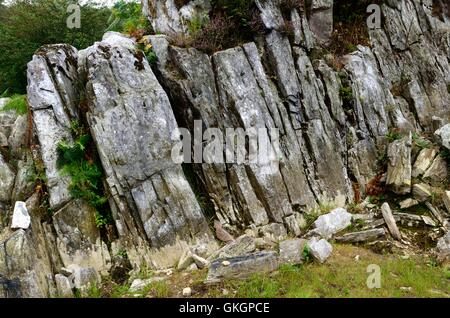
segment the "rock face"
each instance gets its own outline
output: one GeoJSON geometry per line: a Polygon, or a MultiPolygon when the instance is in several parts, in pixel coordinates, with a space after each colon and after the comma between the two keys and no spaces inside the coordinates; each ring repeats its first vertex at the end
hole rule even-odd
{"type": "Polygon", "coordinates": [[[173,140],[172,135],[177,126],[168,97],[158,82],[142,52],[135,50],[133,41],[116,33],[106,33],[102,41],[80,53],[79,65],[81,73],[89,79],[86,85],[87,94],[90,104],[87,116],[92,134],[97,146],[106,176],[107,185],[112,198],[110,203],[115,205],[114,219],[123,245],[135,249],[137,258],[140,249],[144,249],[147,240],[156,253],[151,262],[158,267],[172,266],[177,262],[187,245],[206,244],[214,251],[216,245],[196,198],[184,175],[180,165],[173,162],[171,158],[172,147],[178,139],[173,140]]]}
{"type": "Polygon", "coordinates": [[[389,145],[388,152],[389,163],[388,165],[386,185],[390,187],[392,191],[398,194],[407,194],[411,192],[411,178],[412,174],[411,159],[411,148],[412,144],[411,135],[408,137],[403,138],[405,139],[398,140],[389,145]]]}
{"type": "MultiPolygon", "coordinates": [[[[448,177],[447,159],[437,153],[448,147],[448,124],[450,120],[449,21],[447,16],[436,16],[430,1],[412,0],[388,1],[382,5],[383,23],[380,28],[368,30],[371,47],[359,45],[355,51],[342,57],[316,54],[332,40],[334,0],[306,1],[307,8],[293,7],[287,10],[276,0],[255,1],[254,15],[263,30],[250,42],[209,55],[194,48],[181,48],[174,45],[178,36],[189,36],[189,23],[211,12],[214,2],[206,0],[177,1],[142,0],[143,8],[156,34],[146,38],[158,60],[151,66],[132,38],[112,32],[106,33],[101,41],[82,51],[65,44],[49,45],[38,50],[28,65],[28,100],[31,117],[17,115],[13,110],[0,112],[0,297],[46,297],[56,295],[71,297],[73,287],[84,290],[106,273],[127,277],[129,268],[149,267],[156,269],[178,266],[182,269],[211,266],[207,281],[212,282],[227,278],[243,278],[255,272],[268,272],[276,269],[280,261],[298,263],[303,240],[285,238],[302,236],[306,222],[305,215],[324,200],[353,203],[366,196],[367,185],[379,175],[377,161],[387,153],[386,186],[398,195],[411,194],[416,201],[426,202],[434,191],[427,183],[411,184],[414,178],[441,186],[448,177]],[[103,183],[113,222],[100,232],[96,224],[96,211],[86,202],[71,195],[70,178],[57,168],[59,142],[74,143],[71,126],[74,120],[85,122],[91,133],[104,173],[103,183]],[[268,147],[275,155],[265,162],[211,161],[198,157],[195,152],[183,155],[194,164],[175,162],[172,157],[174,149],[181,141],[177,128],[184,128],[192,136],[214,127],[224,136],[228,128],[247,130],[258,128],[277,130],[278,137],[271,135],[268,147]],[[434,133],[443,148],[426,148],[419,152],[413,144],[412,132],[430,135],[434,133]],[[275,246],[280,240],[280,257],[274,252],[254,253],[263,245],[275,246]],[[16,214],[13,207],[15,201],[25,202],[29,216],[16,214]],[[124,267],[116,266],[117,254],[131,263],[124,267]],[[403,138],[389,143],[392,132],[398,132],[403,138]],[[216,239],[227,244],[221,250],[216,239]]],[[[315,233],[327,239],[349,226],[352,218],[344,209],[338,209],[316,220],[315,233]]],[[[432,226],[446,223],[433,211],[436,222],[429,218],[393,214],[383,205],[383,219],[373,221],[379,226],[386,224],[393,237],[400,240],[401,236],[395,221],[432,226]]],[[[369,228],[365,231],[343,235],[336,239],[344,242],[361,242],[383,237],[387,232],[382,229],[369,228]]],[[[324,239],[313,238],[307,243],[312,255],[322,263],[330,256],[333,247],[324,239]]],[[[450,211],[450,199],[446,192],[444,203],[450,211]]],[[[229,148],[217,151],[227,156],[229,148]]],[[[0,98],[0,108],[8,101],[0,98]]]]}

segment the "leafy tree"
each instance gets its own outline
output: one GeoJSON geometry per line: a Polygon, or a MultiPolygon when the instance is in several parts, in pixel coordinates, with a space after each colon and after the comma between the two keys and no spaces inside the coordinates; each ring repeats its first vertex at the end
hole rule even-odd
{"type": "Polygon", "coordinates": [[[0,0],[0,93],[9,88],[9,93],[24,93],[26,89],[26,65],[36,50],[44,44],[67,43],[79,49],[85,48],[101,38],[105,30],[111,10],[92,2],[80,5],[81,19],[81,27],[71,29],[67,28],[67,19],[71,13],[66,11],[68,6],[77,2],[73,0],[15,0],[7,6],[3,5],[4,0],[0,0]]]}

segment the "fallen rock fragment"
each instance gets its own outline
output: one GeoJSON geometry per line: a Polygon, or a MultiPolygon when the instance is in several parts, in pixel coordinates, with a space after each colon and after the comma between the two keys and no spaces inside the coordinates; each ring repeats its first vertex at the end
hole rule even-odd
{"type": "Polygon", "coordinates": [[[214,224],[215,232],[217,239],[218,239],[223,242],[230,242],[234,240],[233,236],[226,231],[222,226],[222,225],[218,220],[214,220],[214,224]]]}
{"type": "Polygon", "coordinates": [[[129,289],[129,292],[133,292],[132,293],[141,291],[143,289],[153,283],[163,281],[167,279],[166,277],[162,277],[156,276],[146,279],[134,279],[129,289]]]}
{"type": "Polygon", "coordinates": [[[207,277],[205,281],[206,284],[218,283],[223,279],[245,279],[256,273],[266,273],[271,272],[277,269],[279,264],[279,260],[276,252],[270,251],[265,251],[252,254],[241,256],[225,259],[219,259],[211,263],[207,277]],[[222,265],[223,261],[227,261],[230,263],[226,266],[222,265]]]}
{"type": "Polygon", "coordinates": [[[427,169],[429,168],[437,154],[438,154],[438,149],[436,148],[426,148],[421,150],[413,166],[412,175],[413,178],[419,177],[419,176],[424,174],[427,169]]]}
{"type": "Polygon", "coordinates": [[[435,131],[435,133],[434,133],[438,140],[441,145],[449,150],[450,150],[450,124],[448,124],[435,131]]]}
{"type": "Polygon", "coordinates": [[[74,295],[72,289],[72,285],[69,279],[65,276],[60,274],[56,274],[55,276],[55,280],[58,297],[67,298],[72,298],[74,295]]]}
{"type": "Polygon", "coordinates": [[[401,234],[396,224],[396,222],[393,215],[389,205],[388,203],[384,203],[381,207],[381,211],[384,219],[389,230],[389,231],[394,238],[398,240],[401,240],[401,234]]]}
{"type": "Polygon", "coordinates": [[[387,234],[383,228],[379,228],[375,229],[372,229],[363,231],[348,233],[334,239],[338,242],[343,243],[355,243],[370,242],[375,240],[381,237],[383,237],[387,234]]]}
{"type": "Polygon", "coordinates": [[[315,226],[314,232],[327,239],[331,238],[335,234],[351,225],[352,215],[342,208],[337,208],[329,213],[319,216],[314,223],[314,228],[315,226]]]}
{"type": "Polygon", "coordinates": [[[388,164],[386,184],[394,193],[401,195],[411,193],[411,178],[412,176],[411,155],[412,137],[410,133],[409,136],[395,141],[388,146],[388,164]]]}
{"type": "Polygon", "coordinates": [[[215,252],[207,259],[210,261],[219,258],[235,257],[237,256],[249,254],[255,251],[256,247],[256,239],[246,234],[244,234],[215,252]]]}
{"type": "Polygon", "coordinates": [[[312,237],[307,243],[307,244],[309,251],[313,257],[321,263],[324,263],[330,256],[332,252],[332,245],[324,239],[319,239],[315,237],[312,237]]]}
{"type": "Polygon", "coordinates": [[[187,287],[182,290],[182,295],[185,297],[190,297],[192,295],[192,291],[190,287],[187,287]]]}
{"type": "Polygon", "coordinates": [[[195,254],[192,254],[192,258],[199,269],[201,269],[205,268],[209,266],[209,261],[195,254]]]}
{"type": "Polygon", "coordinates": [[[16,201],[15,204],[12,219],[11,228],[14,229],[28,229],[30,225],[31,221],[31,219],[26,206],[26,203],[21,201],[16,201]]]}
{"type": "Polygon", "coordinates": [[[447,214],[450,215],[450,191],[445,191],[443,197],[443,201],[445,206],[447,210],[447,214]]]}
{"type": "Polygon", "coordinates": [[[412,189],[413,196],[416,200],[420,202],[424,202],[430,198],[431,196],[432,190],[430,186],[424,183],[420,183],[418,184],[414,184],[413,187],[413,191],[412,189]]]}
{"type": "Polygon", "coordinates": [[[420,203],[417,200],[410,198],[404,200],[399,203],[401,209],[407,209],[414,206],[418,205],[420,203]]]}
{"type": "Polygon", "coordinates": [[[279,246],[280,254],[280,262],[291,264],[298,264],[302,263],[302,253],[306,244],[306,240],[302,239],[291,239],[280,242],[279,246]]]}

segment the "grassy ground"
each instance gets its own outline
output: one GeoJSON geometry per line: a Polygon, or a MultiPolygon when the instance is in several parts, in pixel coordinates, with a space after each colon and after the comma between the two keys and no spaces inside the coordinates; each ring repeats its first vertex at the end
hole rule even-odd
{"type": "Polygon", "coordinates": [[[100,288],[92,288],[89,297],[181,297],[181,290],[186,287],[191,287],[193,293],[192,297],[241,297],[245,298],[264,297],[282,297],[299,298],[324,297],[450,297],[450,271],[435,264],[432,260],[415,257],[404,259],[398,256],[376,254],[364,248],[344,245],[335,245],[333,255],[326,264],[308,263],[301,266],[282,266],[278,271],[268,275],[257,275],[246,281],[230,281],[208,287],[202,283],[207,271],[199,271],[191,273],[174,273],[168,280],[150,285],[144,290],[139,293],[130,294],[127,286],[115,286],[110,282],[105,284],[100,288]],[[381,267],[381,288],[368,289],[366,282],[370,274],[366,270],[369,264],[375,264],[381,267]]]}

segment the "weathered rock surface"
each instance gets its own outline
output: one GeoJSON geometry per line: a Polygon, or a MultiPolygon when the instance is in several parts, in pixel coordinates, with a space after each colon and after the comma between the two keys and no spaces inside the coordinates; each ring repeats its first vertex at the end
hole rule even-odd
{"type": "Polygon", "coordinates": [[[381,207],[381,211],[384,219],[389,230],[389,231],[394,238],[398,240],[401,240],[401,234],[398,228],[390,207],[388,203],[384,203],[381,207]]]}
{"type": "Polygon", "coordinates": [[[433,162],[433,161],[438,153],[438,149],[436,148],[426,148],[422,150],[421,150],[413,166],[412,175],[412,177],[416,178],[417,177],[424,174],[433,162]]]}
{"type": "Polygon", "coordinates": [[[345,243],[355,243],[370,242],[380,238],[384,237],[386,233],[384,229],[382,228],[376,229],[372,229],[368,230],[349,233],[343,235],[334,239],[338,242],[345,243]]]}
{"type": "Polygon", "coordinates": [[[395,141],[389,145],[388,150],[388,156],[389,160],[387,172],[387,176],[386,185],[392,189],[392,191],[398,194],[407,194],[411,192],[411,179],[412,175],[411,160],[411,154],[412,138],[410,133],[409,137],[406,137],[400,140],[395,141]]]}
{"type": "Polygon", "coordinates": [[[15,175],[13,171],[9,165],[4,159],[1,153],[0,154],[0,202],[6,202],[10,201],[12,189],[14,185],[14,181],[15,175]]]}
{"type": "Polygon", "coordinates": [[[158,82],[142,52],[136,50],[132,40],[117,33],[105,33],[103,42],[100,42],[80,53],[80,71],[90,79],[85,86],[91,103],[87,117],[106,175],[107,185],[112,198],[109,203],[115,205],[113,215],[122,243],[126,249],[135,250],[132,262],[139,263],[142,256],[152,256],[150,262],[162,268],[174,265],[188,245],[207,244],[213,251],[217,246],[194,194],[182,171],[181,166],[171,160],[171,148],[178,139],[172,140],[172,134],[177,126],[168,97],[158,82]],[[153,253],[146,251],[146,241],[150,242],[153,253]]]}
{"type": "Polygon", "coordinates": [[[274,252],[260,252],[258,253],[252,254],[231,258],[223,259],[219,259],[213,262],[210,267],[208,273],[205,283],[210,284],[219,282],[224,279],[245,279],[256,273],[268,273],[277,269],[279,265],[278,255],[274,252]],[[226,261],[230,262],[224,265],[222,261],[226,261]]]}
{"type": "Polygon", "coordinates": [[[24,229],[24,230],[29,228],[31,221],[25,202],[20,201],[16,201],[14,207],[13,215],[12,217],[11,228],[14,229],[24,229]]]}
{"type": "Polygon", "coordinates": [[[280,262],[290,264],[298,264],[302,263],[302,254],[304,250],[306,244],[306,240],[302,239],[291,239],[280,242],[279,246],[280,262]]]}
{"type": "Polygon", "coordinates": [[[314,223],[314,228],[315,226],[314,232],[318,234],[327,239],[331,238],[335,234],[351,225],[352,215],[342,208],[338,208],[325,215],[320,215],[314,223]]]}
{"type": "Polygon", "coordinates": [[[424,202],[430,198],[431,197],[432,189],[428,184],[423,183],[419,183],[413,185],[412,191],[414,198],[420,202],[424,202]]]}
{"type": "Polygon", "coordinates": [[[315,237],[314,237],[309,240],[308,239],[307,245],[310,252],[313,257],[321,263],[324,263],[331,255],[333,248],[332,250],[332,245],[324,239],[319,239],[315,237]]]}
{"type": "Polygon", "coordinates": [[[450,124],[448,124],[435,131],[435,135],[438,139],[441,145],[449,150],[450,150],[450,124]]]}

